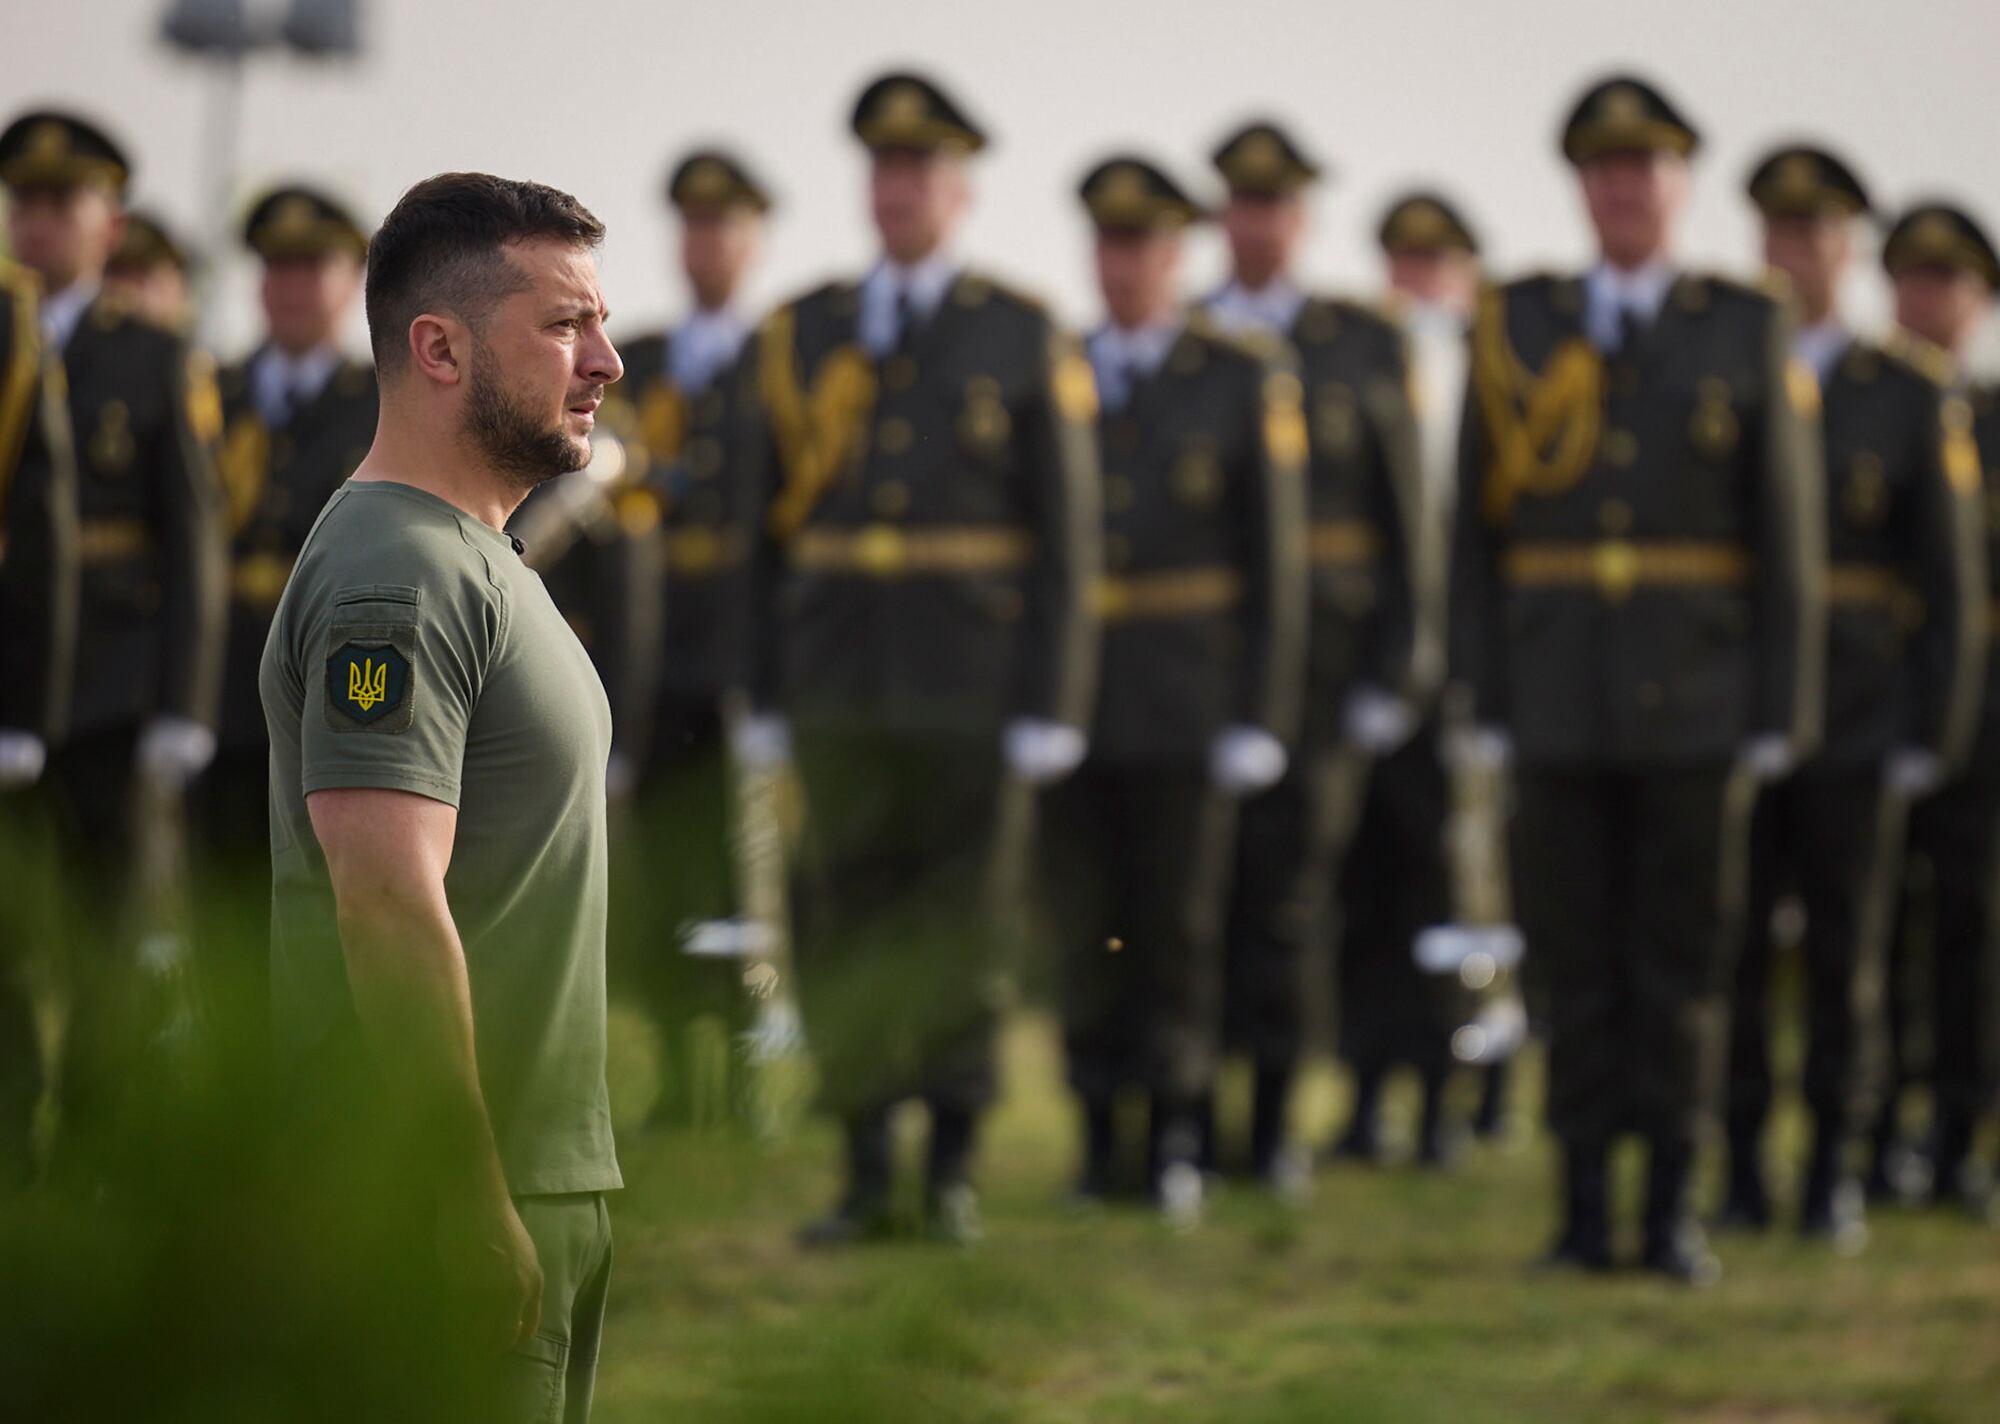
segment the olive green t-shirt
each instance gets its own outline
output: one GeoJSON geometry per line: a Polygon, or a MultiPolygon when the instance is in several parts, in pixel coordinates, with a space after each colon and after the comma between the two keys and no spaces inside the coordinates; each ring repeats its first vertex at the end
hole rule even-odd
{"type": "Polygon", "coordinates": [[[435,496],[405,484],[349,480],[331,499],[307,541],[277,610],[261,663],[260,690],[271,743],[271,828],[274,874],[272,966],[274,1031],[281,1056],[301,1063],[360,1043],[326,866],[305,805],[309,793],[336,788],[386,788],[416,793],[457,807],[456,837],[445,887],[467,960],[480,1079],[511,1191],[517,1195],[598,1191],[620,1187],[607,1102],[605,960],[607,893],[606,769],[611,731],[609,705],[591,660],[510,537],[435,496]]]}

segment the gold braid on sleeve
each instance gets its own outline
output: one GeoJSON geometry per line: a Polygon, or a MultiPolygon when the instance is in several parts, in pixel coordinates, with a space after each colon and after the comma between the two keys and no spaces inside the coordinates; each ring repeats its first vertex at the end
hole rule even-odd
{"type": "Polygon", "coordinates": [[[1541,373],[1530,370],[1521,360],[1507,335],[1505,294],[1495,287],[1483,294],[1474,327],[1474,383],[1490,442],[1490,461],[1483,484],[1482,509],[1490,523],[1505,524],[1523,492],[1546,498],[1569,490],[1582,478],[1594,455],[1601,429],[1604,377],[1601,357],[1585,337],[1572,337],[1557,348],[1541,373]]]}

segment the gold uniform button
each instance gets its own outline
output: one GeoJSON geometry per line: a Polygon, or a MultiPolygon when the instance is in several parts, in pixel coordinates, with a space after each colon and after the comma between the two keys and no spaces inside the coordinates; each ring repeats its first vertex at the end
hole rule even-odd
{"type": "Polygon", "coordinates": [[[1132,509],[1136,498],[1133,482],[1127,476],[1113,475],[1106,478],[1104,489],[1105,510],[1112,513],[1124,513],[1132,509]]]}
{"type": "Polygon", "coordinates": [[[890,480],[877,485],[871,496],[871,504],[877,514],[886,518],[897,518],[908,512],[911,502],[909,487],[900,481],[890,480]]]}
{"type": "Polygon", "coordinates": [[[884,386],[890,391],[897,392],[908,390],[915,384],[918,374],[918,368],[914,359],[906,355],[895,355],[886,362],[882,372],[884,386]]]}
{"type": "Polygon", "coordinates": [[[1638,439],[1629,431],[1622,429],[1613,429],[1605,433],[1603,441],[1603,454],[1606,462],[1615,467],[1628,467],[1636,460],[1638,452],[1638,439]]]}
{"type": "Polygon", "coordinates": [[[1600,529],[1606,534],[1620,536],[1630,533],[1634,523],[1634,514],[1630,505],[1622,500],[1612,499],[1604,501],[1600,506],[1598,516],[1600,529]]]}
{"type": "Polygon", "coordinates": [[[900,417],[889,417],[882,422],[877,435],[877,445],[885,454],[900,455],[911,449],[915,441],[914,431],[909,421],[900,417]]]}

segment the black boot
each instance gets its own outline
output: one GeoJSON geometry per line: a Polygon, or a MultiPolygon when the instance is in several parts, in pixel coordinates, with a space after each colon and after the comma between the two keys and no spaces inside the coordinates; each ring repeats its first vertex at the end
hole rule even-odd
{"type": "Polygon", "coordinates": [[[1498,1139],[1502,1134],[1505,1124],[1505,1111],[1510,1065],[1509,1061],[1500,1061],[1481,1070],[1481,1095],[1472,1124],[1473,1135],[1482,1140],[1498,1139]]]}
{"type": "Polygon", "coordinates": [[[1605,1144],[1597,1142],[1570,1142],[1563,1149],[1564,1221],[1555,1242],[1540,1263],[1543,1268],[1603,1272],[1612,1269],[1608,1209],[1608,1153],[1605,1144]]]}
{"type": "Polygon", "coordinates": [[[1802,1236],[1826,1240],[1845,1255],[1859,1251],[1867,1240],[1864,1199],[1860,1184],[1848,1175],[1845,1165],[1845,1145],[1837,1114],[1820,1114],[1813,1146],[1801,1187],[1799,1229],[1802,1236]]]}
{"type": "Polygon", "coordinates": [[[1714,1223],[1719,1231],[1755,1232],[1767,1229],[1771,1223],[1772,1211],[1761,1160],[1761,1123],[1755,1124],[1732,1124],[1728,1147],[1728,1177],[1726,1197],[1714,1223]]]}
{"type": "Polygon", "coordinates": [[[1353,1110],[1349,1126],[1333,1149],[1333,1154],[1337,1159],[1373,1163],[1379,1162],[1381,1153],[1379,1114],[1381,1083],[1380,1069],[1357,1069],[1353,1110]]]}
{"type": "Polygon", "coordinates": [[[1711,1286],[1720,1279],[1721,1266],[1687,1207],[1693,1157],[1692,1146],[1678,1139],[1655,1139],[1650,1156],[1642,1265],[1646,1270],[1696,1288],[1711,1286]]]}
{"type": "Polygon", "coordinates": [[[1420,1166],[1432,1169],[1449,1169],[1456,1161],[1459,1154],[1459,1142],[1455,1128],[1450,1124],[1445,1108],[1448,1075],[1440,1072],[1425,1072],[1422,1086],[1423,1096],[1417,1160],[1420,1166]]]}
{"type": "Polygon", "coordinates": [[[972,1110],[933,1103],[925,1205],[925,1233],[949,1244],[967,1246],[975,1244],[983,1237],[975,1189],[970,1182],[969,1169],[976,1133],[977,1120],[972,1110]]]}
{"type": "Polygon", "coordinates": [[[891,1159],[890,1144],[890,1114],[886,1109],[850,1114],[845,1123],[848,1161],[847,1185],[841,1200],[832,1213],[802,1226],[798,1238],[802,1247],[826,1248],[885,1238],[893,1232],[893,1221],[890,1206],[891,1159]]]}
{"type": "Polygon", "coordinates": [[[1084,1122],[1085,1134],[1082,1164],[1073,1191],[1073,1199],[1080,1207],[1101,1205],[1112,1197],[1116,1188],[1117,1149],[1116,1118],[1113,1100],[1106,1098],[1099,1100],[1086,1100],[1084,1104],[1084,1122]]]}

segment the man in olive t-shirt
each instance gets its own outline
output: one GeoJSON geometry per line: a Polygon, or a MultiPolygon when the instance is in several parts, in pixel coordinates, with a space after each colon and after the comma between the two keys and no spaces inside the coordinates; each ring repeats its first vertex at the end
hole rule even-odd
{"type": "MultiPolygon", "coordinates": [[[[342,1147],[315,1144],[347,1175],[372,1173],[390,1212],[435,1205],[444,1320],[421,1319],[469,1373],[451,1408],[470,1418],[580,1421],[587,1418],[611,1261],[604,1193],[619,1187],[605,1082],[606,773],[611,711],[591,661],[503,526],[533,485],[586,463],[595,408],[622,368],[605,334],[594,257],[603,227],[573,199],[552,189],[475,174],[443,174],[407,192],[370,245],[367,303],[381,390],[380,424],[368,457],[322,511],[278,606],[259,674],[272,751],[273,1022],[288,1100],[302,1121],[325,1101],[342,1147]]],[[[394,1276],[363,1265],[365,1309],[410,1309],[394,1276]]],[[[365,1400],[370,1418],[397,1403],[413,1418],[436,1411],[407,1388],[401,1401],[365,1400]]],[[[357,1386],[337,1375],[312,1401],[323,1409],[357,1386]]],[[[374,1359],[356,1358],[353,1371],[403,1378],[374,1359]]]]}

